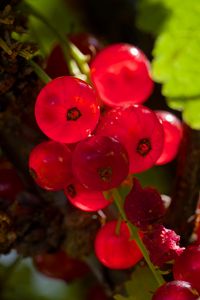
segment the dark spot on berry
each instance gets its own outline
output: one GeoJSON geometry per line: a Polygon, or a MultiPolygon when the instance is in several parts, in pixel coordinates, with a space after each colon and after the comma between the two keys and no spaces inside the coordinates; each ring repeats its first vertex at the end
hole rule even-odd
{"type": "Polygon", "coordinates": [[[73,107],[69,109],[68,108],[67,115],[67,120],[70,121],[75,121],[81,117],[82,115],[80,111],[77,107],[73,107]]]}
{"type": "Polygon", "coordinates": [[[29,171],[30,174],[33,179],[36,180],[38,176],[37,175],[37,174],[33,168],[30,168],[29,171]]]}
{"type": "Polygon", "coordinates": [[[150,140],[147,138],[143,138],[145,139],[141,139],[139,142],[136,150],[140,155],[145,157],[151,150],[152,149],[150,140]]]}
{"type": "Polygon", "coordinates": [[[69,184],[67,187],[67,193],[68,193],[70,197],[74,198],[77,194],[75,187],[73,184],[69,184]]]}
{"type": "Polygon", "coordinates": [[[98,173],[100,177],[103,181],[107,182],[111,181],[112,177],[112,169],[111,167],[107,167],[105,168],[100,168],[98,169],[98,173]]]}

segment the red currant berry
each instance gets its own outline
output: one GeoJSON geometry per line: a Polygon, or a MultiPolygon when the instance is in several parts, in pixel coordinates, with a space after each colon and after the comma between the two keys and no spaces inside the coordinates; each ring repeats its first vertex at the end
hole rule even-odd
{"type": "Polygon", "coordinates": [[[60,77],[53,80],[42,89],[37,98],[35,109],[36,120],[40,128],[47,136],[56,141],[64,143],[74,143],[89,136],[96,126],[100,115],[100,110],[95,92],[93,90],[87,83],[79,79],[68,76],[60,77]]]}
{"type": "Polygon", "coordinates": [[[74,179],[74,180],[70,181],[70,182],[64,191],[67,198],[74,206],[84,211],[90,212],[91,211],[97,211],[103,209],[109,205],[110,205],[113,200],[112,198],[108,200],[104,197],[103,193],[99,191],[95,191],[89,190],[79,183],[78,182],[78,181],[74,179]]]}
{"type": "Polygon", "coordinates": [[[190,282],[194,288],[196,288],[199,293],[200,293],[200,245],[198,246],[191,246],[185,249],[185,250],[176,260],[173,269],[174,278],[177,280],[184,280],[190,282]]]}
{"type": "Polygon", "coordinates": [[[95,251],[96,255],[101,262],[103,264],[109,268],[114,269],[124,269],[132,267],[139,261],[142,257],[140,250],[136,244],[135,241],[130,239],[130,233],[128,227],[124,221],[121,222],[119,230],[119,233],[117,233],[117,221],[110,221],[101,228],[97,234],[95,241],[95,251]]]}
{"type": "Polygon", "coordinates": [[[91,65],[91,79],[98,92],[101,99],[110,106],[119,106],[128,103],[136,104],[143,103],[151,94],[153,87],[153,83],[150,76],[149,63],[146,57],[142,51],[132,45],[126,44],[115,44],[107,47],[97,54],[91,65]]]}
{"type": "Polygon", "coordinates": [[[135,177],[133,181],[133,186],[130,192],[127,196],[125,200],[124,208],[127,217],[133,224],[141,229],[146,229],[150,225],[154,224],[161,220],[164,215],[166,211],[164,204],[159,193],[155,189],[147,187],[143,189],[138,180],[135,177]]]}
{"type": "Polygon", "coordinates": [[[29,159],[29,167],[31,174],[38,185],[45,189],[54,191],[64,189],[67,185],[72,176],[71,169],[71,156],[72,156],[71,152],[67,146],[53,141],[46,141],[36,146],[31,152],[29,159]]]}
{"type": "Polygon", "coordinates": [[[157,290],[152,299],[153,300],[198,300],[198,294],[192,287],[190,283],[183,281],[172,281],[163,285],[157,290]]]}
{"type": "Polygon", "coordinates": [[[104,136],[94,136],[79,143],[75,149],[73,153],[72,164],[74,174],[78,181],[86,187],[93,190],[108,190],[117,186],[127,177],[129,169],[129,161],[127,153],[125,149],[122,144],[113,138],[104,136]]]}
{"type": "Polygon", "coordinates": [[[79,260],[68,256],[64,251],[59,251],[59,252],[51,254],[44,254],[38,255],[33,258],[33,262],[37,270],[43,274],[49,277],[57,279],[61,279],[67,282],[69,282],[79,278],[84,277],[88,272],[89,274],[89,269],[86,264],[79,260]]]}
{"type": "Polygon", "coordinates": [[[24,186],[21,180],[14,169],[12,168],[0,168],[0,198],[1,198],[5,200],[9,203],[13,202],[18,194],[23,191],[24,187],[24,186]]]}
{"type": "Polygon", "coordinates": [[[156,111],[156,114],[161,121],[164,129],[164,143],[163,150],[160,157],[159,158],[156,162],[156,165],[160,165],[165,164],[169,162],[174,159],[178,152],[182,136],[182,131],[183,131],[181,122],[180,121],[176,116],[166,111],[156,111]]]}
{"type": "MultiPolygon", "coordinates": [[[[56,77],[68,75],[69,73],[68,67],[61,48],[60,45],[56,44],[49,56],[47,62],[46,71],[51,77],[52,78],[56,78],[56,77]]],[[[90,56],[91,60],[102,47],[99,40],[98,40],[92,35],[88,33],[77,33],[69,35],[69,40],[76,46],[77,46],[82,53],[90,56]]]]}
{"type": "Polygon", "coordinates": [[[111,136],[118,139],[126,148],[128,152],[130,161],[130,173],[136,173],[141,172],[148,169],[153,166],[160,155],[163,148],[164,137],[164,133],[163,128],[158,119],[155,113],[148,108],[141,105],[130,105],[132,106],[120,107],[116,108],[109,111],[102,117],[97,130],[96,134],[101,135],[106,135],[111,136]]]}

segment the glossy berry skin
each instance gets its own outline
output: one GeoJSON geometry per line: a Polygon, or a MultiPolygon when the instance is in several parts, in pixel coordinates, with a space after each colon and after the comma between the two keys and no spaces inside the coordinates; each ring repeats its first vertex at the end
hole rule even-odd
{"type": "Polygon", "coordinates": [[[108,135],[118,139],[127,149],[130,161],[130,173],[138,173],[146,170],[153,166],[160,155],[163,148],[164,137],[164,133],[162,125],[159,121],[155,113],[148,108],[141,105],[132,105],[124,107],[119,107],[111,110],[106,113],[101,119],[96,132],[97,135],[108,135]]]}
{"type": "Polygon", "coordinates": [[[114,269],[124,269],[132,267],[139,261],[142,257],[140,250],[136,244],[135,241],[130,239],[130,233],[128,227],[124,221],[121,222],[119,233],[116,233],[117,221],[110,221],[105,224],[98,232],[95,241],[95,252],[97,257],[103,265],[109,268],[114,269]]]}
{"type": "Polygon", "coordinates": [[[0,198],[1,198],[7,202],[9,204],[11,204],[16,198],[18,194],[24,190],[24,186],[16,171],[12,168],[0,168],[0,198]]]}
{"type": "Polygon", "coordinates": [[[181,142],[183,129],[181,121],[174,115],[166,111],[156,111],[156,114],[161,121],[164,129],[164,143],[163,150],[160,157],[159,158],[156,162],[156,165],[162,165],[167,163],[173,160],[177,154],[181,142]]]}
{"type": "Polygon", "coordinates": [[[160,221],[164,215],[166,211],[165,207],[160,195],[157,190],[149,187],[143,189],[139,182],[135,177],[133,180],[133,186],[130,192],[125,199],[124,208],[126,215],[130,222],[141,229],[146,229],[150,226],[160,221]]]}
{"type": "Polygon", "coordinates": [[[47,276],[52,278],[64,280],[64,281],[69,282],[82,277],[83,277],[90,272],[86,264],[79,260],[68,256],[65,251],[61,251],[51,254],[44,254],[38,255],[33,258],[33,261],[34,265],[38,271],[47,276]]]}
{"type": "Polygon", "coordinates": [[[195,289],[200,293],[200,245],[198,246],[193,246],[187,247],[183,253],[177,258],[173,267],[173,274],[175,279],[178,280],[184,280],[190,282],[195,289]]]}
{"type": "Polygon", "coordinates": [[[105,136],[94,136],[79,143],[76,147],[73,153],[72,162],[73,173],[80,183],[86,187],[93,190],[100,191],[108,190],[112,188],[116,187],[127,177],[129,170],[129,161],[128,156],[126,150],[122,144],[117,140],[113,138],[105,136]]]}
{"type": "Polygon", "coordinates": [[[150,68],[148,60],[142,51],[132,45],[126,44],[116,44],[107,47],[97,54],[91,65],[91,79],[98,92],[100,99],[107,104],[111,106],[120,106],[128,103],[133,104],[139,104],[144,102],[151,94],[153,87],[153,83],[150,74],[150,68]]]}
{"type": "MultiPolygon", "coordinates": [[[[92,35],[88,33],[84,32],[80,33],[77,33],[69,35],[69,39],[83,54],[88,55],[90,56],[90,60],[95,57],[96,54],[102,47],[98,39],[97,39],[92,35]]],[[[65,76],[69,74],[69,72],[68,67],[61,48],[59,44],[56,44],[49,56],[47,62],[46,71],[50,76],[51,78],[55,78],[61,76],[65,76]]]]}
{"type": "Polygon", "coordinates": [[[104,196],[102,192],[98,191],[93,191],[86,188],[82,185],[75,179],[70,181],[64,192],[67,198],[71,203],[71,204],[80,209],[88,212],[97,211],[103,209],[112,203],[113,199],[112,198],[107,200],[104,196]]]}
{"type": "Polygon", "coordinates": [[[163,285],[157,290],[152,299],[153,300],[198,300],[198,294],[192,287],[190,283],[183,281],[172,281],[163,285]]]}
{"type": "Polygon", "coordinates": [[[68,182],[71,178],[72,174],[71,169],[71,160],[72,156],[71,152],[67,146],[63,144],[57,142],[51,141],[46,141],[34,147],[31,152],[29,158],[29,167],[31,174],[38,185],[47,190],[55,191],[63,189],[67,186],[68,182]]]}
{"type": "Polygon", "coordinates": [[[100,115],[100,110],[95,92],[93,90],[87,83],[79,79],[68,76],[64,76],[55,79],[48,83],[40,92],[37,98],[35,108],[35,115],[37,123],[41,130],[50,138],[56,141],[64,143],[75,143],[89,136],[96,126],[100,115]]]}

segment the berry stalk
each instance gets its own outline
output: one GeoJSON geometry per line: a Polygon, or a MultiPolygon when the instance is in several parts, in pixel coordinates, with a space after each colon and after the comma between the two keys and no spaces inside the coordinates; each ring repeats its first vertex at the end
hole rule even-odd
{"type": "Polygon", "coordinates": [[[139,236],[137,228],[128,221],[128,220],[121,204],[122,204],[122,199],[117,189],[113,189],[112,192],[113,197],[118,210],[123,220],[126,222],[131,234],[132,238],[134,239],[141,251],[148,266],[152,272],[159,286],[160,286],[165,282],[161,274],[156,270],[154,266],[151,262],[146,248],[139,236]]]}
{"type": "Polygon", "coordinates": [[[89,67],[87,61],[88,61],[88,57],[81,52],[75,45],[68,40],[66,36],[57,31],[57,30],[52,23],[47,20],[44,16],[31,5],[27,3],[24,7],[28,12],[41,21],[50,29],[60,43],[66,62],[67,63],[70,74],[74,76],[79,76],[84,73],[87,77],[87,81],[88,80],[89,74],[89,67]]]}

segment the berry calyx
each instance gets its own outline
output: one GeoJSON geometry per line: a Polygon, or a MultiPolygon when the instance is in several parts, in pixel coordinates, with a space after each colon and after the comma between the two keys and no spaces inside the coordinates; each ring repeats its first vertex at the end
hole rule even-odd
{"type": "Polygon", "coordinates": [[[30,172],[34,179],[38,185],[45,189],[54,191],[64,189],[67,185],[72,176],[71,167],[71,160],[72,156],[71,152],[67,146],[63,144],[57,142],[51,141],[46,141],[36,146],[31,152],[29,159],[29,166],[30,172]]]}
{"type": "Polygon", "coordinates": [[[144,233],[143,240],[143,241],[149,252],[150,258],[153,264],[157,266],[161,267],[166,263],[175,259],[185,250],[179,246],[180,236],[179,236],[172,230],[168,229],[161,225],[157,224],[152,226],[152,229],[144,233]]]}
{"type": "Polygon", "coordinates": [[[37,123],[41,130],[50,138],[56,141],[64,143],[75,143],[89,136],[96,126],[100,115],[100,110],[95,92],[94,91],[89,84],[79,79],[69,76],[63,76],[55,79],[48,83],[40,92],[37,98],[35,109],[35,115],[37,123]]]}
{"type": "Polygon", "coordinates": [[[126,224],[123,220],[120,225],[119,231],[117,234],[116,229],[117,225],[117,221],[110,221],[105,224],[98,232],[95,240],[95,251],[96,255],[101,262],[103,264],[109,268],[114,269],[124,269],[132,267],[142,258],[142,254],[135,241],[130,239],[130,233],[126,224]]]}
{"type": "Polygon", "coordinates": [[[89,269],[85,263],[77,259],[73,258],[69,256],[64,251],[60,251],[52,254],[41,254],[34,257],[33,260],[34,265],[38,271],[47,276],[52,278],[64,280],[64,281],[69,282],[83,277],[89,273],[89,269]]]}
{"type": "Polygon", "coordinates": [[[198,294],[191,285],[190,283],[183,281],[172,281],[163,285],[157,290],[152,299],[153,300],[197,300],[199,299],[198,294]]]}
{"type": "Polygon", "coordinates": [[[70,181],[70,182],[64,191],[65,194],[68,200],[76,207],[84,211],[97,211],[103,209],[112,203],[113,199],[112,198],[107,200],[104,196],[102,192],[98,191],[93,191],[86,188],[75,180],[70,181]]]}
{"type": "Polygon", "coordinates": [[[159,121],[155,113],[148,108],[141,105],[129,105],[131,106],[119,107],[108,111],[105,115],[101,117],[96,133],[98,135],[106,135],[111,136],[119,140],[127,149],[130,161],[130,173],[138,173],[146,170],[153,166],[162,152],[163,148],[164,137],[164,133],[162,125],[159,121]]]}
{"type": "Polygon", "coordinates": [[[164,204],[160,195],[155,189],[147,187],[143,189],[138,180],[135,177],[133,180],[133,186],[130,192],[127,196],[125,200],[124,208],[127,217],[133,224],[141,229],[146,229],[150,226],[160,221],[164,215],[166,210],[164,204]]]}
{"type": "Polygon", "coordinates": [[[181,121],[174,115],[173,114],[166,111],[156,111],[156,114],[158,117],[162,122],[163,127],[164,131],[164,143],[163,150],[160,156],[156,162],[156,165],[162,165],[167,163],[174,159],[179,149],[180,143],[182,138],[183,130],[181,121]]]}
{"type": "Polygon", "coordinates": [[[184,280],[190,282],[195,289],[200,293],[200,279],[199,281],[200,275],[200,245],[198,246],[191,246],[187,247],[183,253],[176,259],[173,268],[173,274],[175,279],[178,280],[184,280]]]}
{"type": "Polygon", "coordinates": [[[80,142],[76,147],[73,153],[72,164],[73,171],[75,176],[81,184],[90,189],[98,191],[102,191],[107,190],[113,188],[117,186],[125,179],[128,174],[129,170],[129,161],[127,153],[125,149],[122,144],[115,139],[110,137],[104,136],[94,136],[92,137],[80,142]]]}
{"type": "Polygon", "coordinates": [[[148,60],[142,51],[132,45],[126,44],[116,44],[107,47],[100,51],[94,59],[91,65],[91,79],[102,101],[111,106],[118,106],[126,104],[139,104],[144,102],[151,94],[153,87],[153,82],[150,76],[150,66],[148,60]]]}

